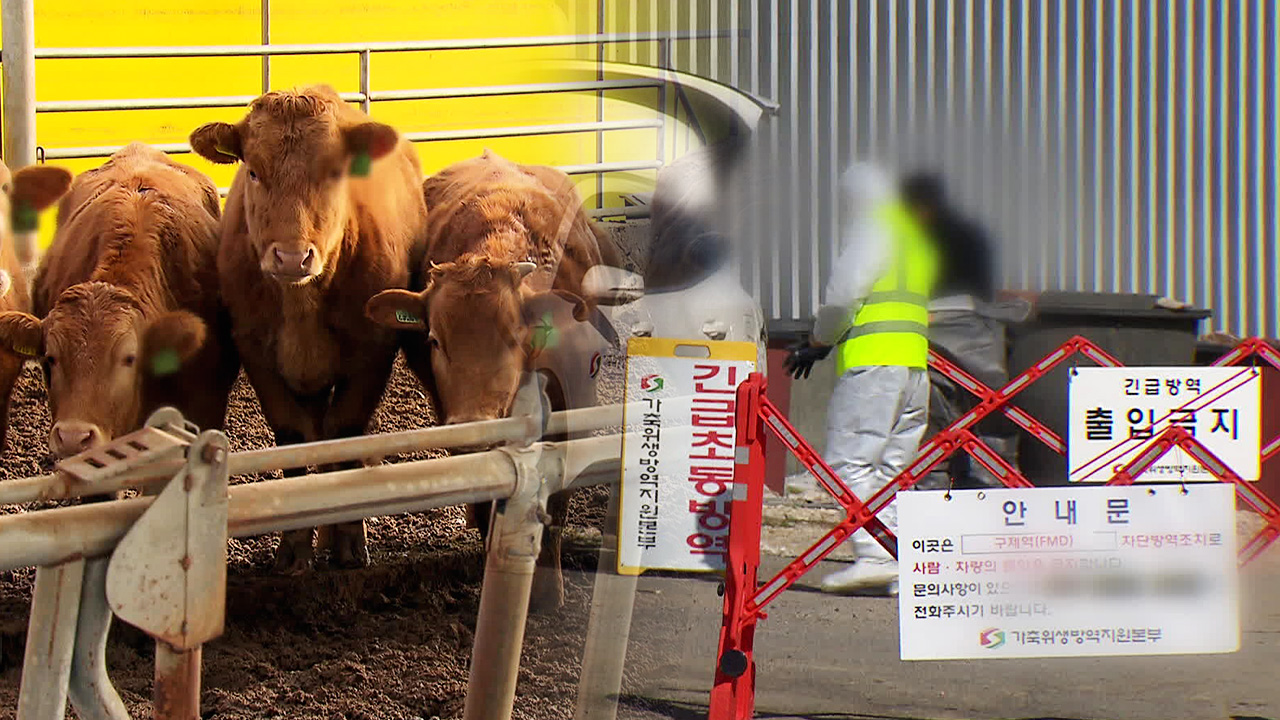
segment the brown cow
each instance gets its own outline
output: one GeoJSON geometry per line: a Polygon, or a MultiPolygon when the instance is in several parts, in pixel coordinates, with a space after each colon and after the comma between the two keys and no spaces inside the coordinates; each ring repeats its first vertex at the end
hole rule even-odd
{"type": "MultiPolygon", "coordinates": [[[[361,313],[368,298],[386,289],[408,287],[414,248],[420,243],[425,213],[421,191],[422,174],[415,149],[389,125],[378,123],[346,103],[328,86],[264,94],[252,103],[246,116],[236,124],[208,123],[191,133],[193,149],[214,163],[242,162],[231,188],[222,225],[218,268],[223,296],[232,314],[235,338],[246,371],[279,444],[364,435],[391,373],[398,343],[395,332],[370,326],[361,313]]],[[[363,521],[334,526],[332,562],[344,568],[368,565],[363,521]]],[[[276,568],[289,573],[304,572],[313,558],[314,529],[285,533],[277,553],[276,568]]]]}
{"type": "MultiPolygon", "coordinates": [[[[454,164],[424,182],[424,194],[428,208],[427,253],[419,292],[387,291],[369,301],[367,316],[387,328],[423,330],[406,343],[406,355],[425,388],[432,393],[446,425],[508,416],[523,373],[531,368],[533,326],[543,315],[548,288],[573,303],[574,317],[583,321],[595,308],[581,297],[581,282],[588,268],[601,263],[619,265],[617,251],[588,219],[567,175],[550,167],[518,165],[487,151],[482,156],[454,164]],[[551,269],[554,280],[531,273],[538,266],[551,269]]],[[[559,566],[560,536],[568,511],[568,493],[561,493],[548,503],[552,524],[545,535],[534,599],[536,607],[563,603],[563,584],[559,566]]],[[[483,536],[487,531],[488,503],[472,508],[483,536]]]]}
{"type": "Polygon", "coordinates": [[[78,175],[59,208],[57,231],[35,281],[34,316],[15,311],[0,315],[0,341],[11,348],[31,347],[41,355],[54,423],[48,440],[54,456],[75,455],[135,429],[150,411],[165,405],[174,405],[201,428],[222,427],[229,392],[239,369],[218,297],[215,270],[219,202],[216,187],[207,177],[147,146],[136,142],[115,153],[104,165],[78,175]]]}
{"type": "MultiPolygon", "coordinates": [[[[50,206],[65,193],[72,180],[72,174],[63,168],[39,165],[25,168],[14,174],[0,161],[0,318],[7,312],[29,313],[31,309],[31,291],[27,270],[19,261],[13,239],[17,232],[34,233],[34,214],[50,206]],[[9,220],[16,217],[19,226],[16,231],[9,220]]],[[[23,346],[18,350],[0,341],[0,452],[6,447],[9,404],[14,386],[21,373],[26,358],[37,353],[37,346],[23,346]]]]}

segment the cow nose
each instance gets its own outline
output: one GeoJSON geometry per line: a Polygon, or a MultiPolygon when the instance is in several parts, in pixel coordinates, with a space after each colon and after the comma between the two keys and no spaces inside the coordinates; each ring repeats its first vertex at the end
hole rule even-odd
{"type": "Polygon", "coordinates": [[[96,425],[77,421],[61,421],[54,425],[51,439],[54,452],[60,457],[69,457],[83,452],[101,444],[103,440],[103,433],[96,425]]]}
{"type": "Polygon", "coordinates": [[[277,245],[272,250],[273,268],[276,273],[291,275],[307,275],[312,273],[315,262],[315,246],[308,246],[305,251],[297,251],[284,249],[277,245]]]}

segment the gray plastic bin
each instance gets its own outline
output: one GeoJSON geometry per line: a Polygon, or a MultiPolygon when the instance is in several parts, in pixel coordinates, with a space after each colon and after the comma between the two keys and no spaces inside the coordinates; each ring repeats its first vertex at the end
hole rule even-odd
{"type": "MultiPolygon", "coordinates": [[[[1201,321],[1211,316],[1211,311],[1200,309],[1171,310],[1156,306],[1158,296],[1060,292],[1045,292],[1034,298],[1035,310],[1025,323],[1009,328],[1009,369],[1012,377],[1033,365],[1072,337],[1078,335],[1085,337],[1126,365],[1168,366],[1193,364],[1201,321]]],[[[1014,397],[1013,403],[1027,411],[1067,440],[1068,375],[1071,365],[1093,366],[1087,358],[1076,356],[1014,397]]],[[[1034,485],[1067,485],[1067,460],[1024,432],[1020,440],[1020,470],[1034,485]]]]}

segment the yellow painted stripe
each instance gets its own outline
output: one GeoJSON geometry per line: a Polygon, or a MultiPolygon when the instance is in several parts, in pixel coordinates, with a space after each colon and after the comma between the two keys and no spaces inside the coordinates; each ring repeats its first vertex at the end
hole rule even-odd
{"type": "Polygon", "coordinates": [[[666,358],[695,359],[703,359],[675,354],[678,346],[694,346],[707,348],[710,354],[707,359],[721,361],[757,361],[757,349],[755,343],[743,341],[690,340],[669,338],[632,337],[628,343],[628,356],[640,356],[666,358]]]}

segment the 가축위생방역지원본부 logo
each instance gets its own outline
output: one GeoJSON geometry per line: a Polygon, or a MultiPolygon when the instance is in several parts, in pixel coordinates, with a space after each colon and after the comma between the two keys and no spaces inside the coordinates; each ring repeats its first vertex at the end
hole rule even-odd
{"type": "Polygon", "coordinates": [[[663,389],[665,383],[663,378],[659,375],[655,374],[651,374],[641,378],[640,383],[640,388],[647,392],[654,392],[663,389]]]}
{"type": "Polygon", "coordinates": [[[979,641],[982,647],[989,649],[995,649],[1005,645],[1005,635],[1003,631],[996,628],[988,628],[980,632],[979,641]]]}

